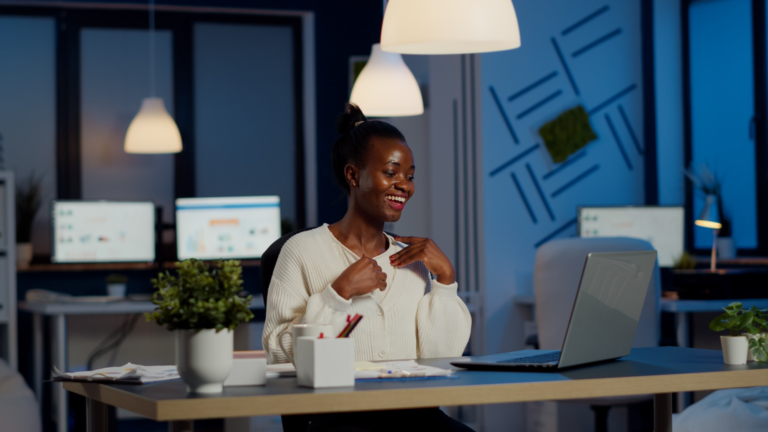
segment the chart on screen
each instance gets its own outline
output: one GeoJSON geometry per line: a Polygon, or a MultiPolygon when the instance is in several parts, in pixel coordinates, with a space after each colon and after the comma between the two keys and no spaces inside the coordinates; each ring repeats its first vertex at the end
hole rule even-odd
{"type": "Polygon", "coordinates": [[[52,214],[54,251],[52,261],[60,263],[101,262],[150,262],[155,260],[155,205],[151,202],[87,201],[54,201],[52,214]]]}
{"type": "Polygon", "coordinates": [[[203,259],[260,258],[263,252],[281,235],[280,224],[280,200],[278,196],[255,196],[251,197],[185,198],[176,200],[176,223],[177,255],[180,260],[191,258],[203,259]]]}

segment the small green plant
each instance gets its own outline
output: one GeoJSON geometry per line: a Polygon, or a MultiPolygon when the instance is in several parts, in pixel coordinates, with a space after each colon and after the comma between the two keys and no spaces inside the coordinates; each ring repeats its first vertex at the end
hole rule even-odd
{"type": "Polygon", "coordinates": [[[37,176],[33,171],[27,179],[18,183],[16,190],[16,243],[27,243],[31,242],[33,224],[36,216],[41,206],[42,198],[42,176],[37,176]]]}
{"type": "Polygon", "coordinates": [[[109,274],[106,278],[106,283],[109,284],[123,284],[127,283],[128,279],[127,276],[120,274],[109,274]]]}
{"type": "MultiPolygon", "coordinates": [[[[718,331],[728,330],[731,336],[739,336],[741,332],[746,331],[753,335],[760,333],[761,321],[755,321],[757,308],[753,307],[753,309],[749,310],[742,309],[742,303],[738,302],[734,302],[722,309],[726,312],[718,316],[711,321],[709,325],[710,329],[714,331],[718,331]],[[758,326],[753,325],[758,323],[758,326]]],[[[765,321],[760,315],[757,319],[762,321],[762,325],[765,325],[765,321]]]]}
{"type": "Polygon", "coordinates": [[[153,312],[145,314],[148,321],[154,321],[170,330],[182,329],[189,330],[216,329],[217,332],[226,329],[234,330],[239,324],[246,322],[253,318],[253,314],[248,308],[253,296],[241,297],[237,295],[242,291],[242,268],[237,260],[219,261],[217,266],[212,269],[204,262],[194,259],[190,259],[176,264],[178,277],[173,276],[167,271],[151,281],[157,290],[153,295],[153,303],[158,306],[153,312]]]}
{"type": "Polygon", "coordinates": [[[684,251],[680,257],[674,262],[674,269],[679,270],[690,270],[696,268],[696,261],[688,251],[684,251]]]}
{"type": "Polygon", "coordinates": [[[759,361],[763,362],[768,360],[768,343],[764,337],[761,336],[756,338],[750,338],[749,343],[749,347],[750,351],[755,358],[759,361]]]}

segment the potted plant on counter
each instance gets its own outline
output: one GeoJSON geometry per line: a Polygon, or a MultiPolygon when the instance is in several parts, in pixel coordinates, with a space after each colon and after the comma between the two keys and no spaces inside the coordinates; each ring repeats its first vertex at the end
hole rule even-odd
{"type": "Polygon", "coordinates": [[[127,288],[127,283],[128,279],[126,275],[119,274],[113,273],[115,274],[110,274],[106,277],[107,295],[111,297],[125,297],[127,288]]]}
{"type": "Polygon", "coordinates": [[[729,330],[730,335],[720,335],[721,343],[725,364],[736,365],[746,364],[750,342],[750,337],[747,335],[756,335],[760,334],[760,328],[755,326],[755,311],[742,309],[742,303],[738,302],[734,302],[723,308],[725,312],[712,320],[709,325],[710,329],[717,331],[729,330]]]}
{"type": "Polygon", "coordinates": [[[191,259],[176,264],[178,277],[172,276],[169,272],[161,273],[151,282],[157,290],[153,295],[153,303],[158,306],[153,312],[146,314],[148,321],[154,321],[176,334],[176,367],[189,392],[204,393],[220,393],[223,388],[223,383],[229,375],[233,361],[233,332],[237,326],[250,320],[254,316],[248,307],[252,299],[250,295],[244,298],[237,295],[242,291],[242,269],[238,260],[221,261],[212,269],[202,261],[191,259]]]}
{"type": "Polygon", "coordinates": [[[32,240],[32,230],[36,216],[41,206],[42,198],[42,176],[37,176],[33,173],[23,182],[19,182],[16,189],[16,247],[17,267],[22,268],[28,267],[33,257],[32,240]]]}

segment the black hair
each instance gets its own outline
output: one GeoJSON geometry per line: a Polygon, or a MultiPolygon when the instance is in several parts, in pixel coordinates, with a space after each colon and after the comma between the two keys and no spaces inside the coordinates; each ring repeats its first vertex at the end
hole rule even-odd
{"type": "Polygon", "coordinates": [[[394,126],[386,122],[377,120],[369,121],[358,106],[348,102],[345,107],[345,111],[338,116],[336,125],[337,131],[340,135],[333,144],[331,159],[332,167],[336,182],[348,195],[351,191],[344,172],[345,166],[351,163],[358,164],[363,162],[367,153],[370,140],[375,137],[396,139],[406,143],[404,135],[394,126]]]}

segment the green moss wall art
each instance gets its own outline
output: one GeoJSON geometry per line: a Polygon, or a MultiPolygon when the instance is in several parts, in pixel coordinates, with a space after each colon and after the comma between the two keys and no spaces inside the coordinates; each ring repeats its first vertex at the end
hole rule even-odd
{"type": "Polygon", "coordinates": [[[584,147],[590,142],[597,138],[589,122],[589,116],[583,106],[580,105],[573,108],[566,110],[553,120],[543,125],[538,131],[554,163],[559,163],[563,162],[572,154],[584,147]]]}

